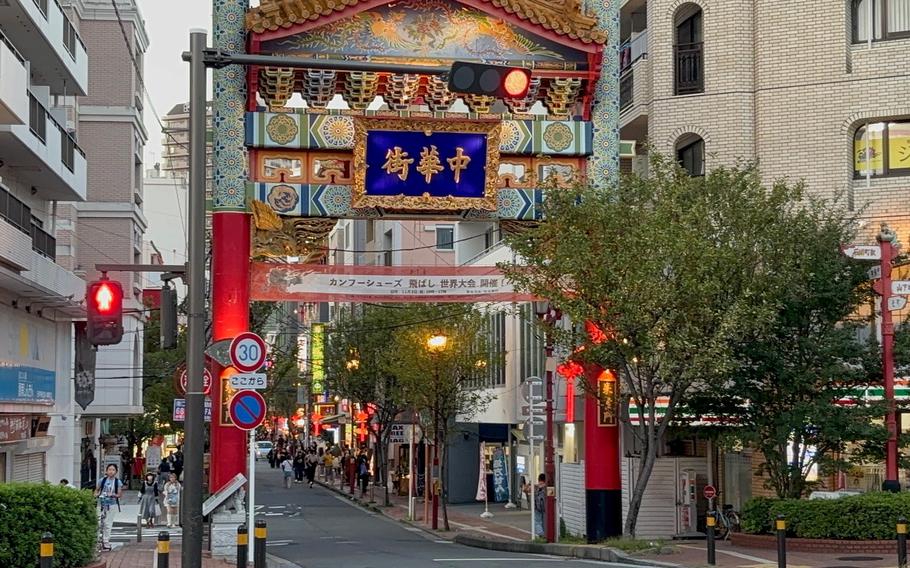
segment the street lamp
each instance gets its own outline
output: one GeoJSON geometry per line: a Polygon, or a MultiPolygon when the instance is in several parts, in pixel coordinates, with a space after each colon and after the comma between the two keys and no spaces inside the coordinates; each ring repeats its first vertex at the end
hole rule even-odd
{"type": "Polygon", "coordinates": [[[346,368],[350,371],[357,370],[359,367],[360,362],[356,359],[353,359],[346,362],[346,368]]]}
{"type": "Polygon", "coordinates": [[[427,348],[430,352],[437,352],[442,351],[446,349],[448,344],[448,337],[443,334],[436,334],[431,336],[426,340],[426,344],[427,348]]]}
{"type": "MultiPolygon", "coordinates": [[[[546,429],[544,459],[544,466],[546,481],[545,534],[547,542],[555,542],[555,509],[556,501],[554,484],[555,480],[554,437],[554,420],[553,373],[548,360],[546,368],[546,429]]],[[[549,327],[561,318],[561,313],[547,301],[534,301],[534,310],[539,319],[549,327]]],[[[548,329],[546,333],[545,344],[545,351],[547,359],[553,356],[553,345],[552,336],[548,329]]]]}
{"type": "MultiPolygon", "coordinates": [[[[434,406],[433,410],[434,430],[433,463],[433,474],[434,474],[432,487],[433,492],[432,499],[432,527],[434,530],[438,529],[438,515],[439,497],[436,485],[436,477],[439,473],[439,459],[438,454],[439,438],[438,434],[439,428],[439,405],[438,396],[439,374],[438,364],[434,368],[434,406]]],[[[427,338],[426,343],[426,347],[430,353],[438,354],[446,349],[448,345],[448,337],[440,332],[427,338]]]]}

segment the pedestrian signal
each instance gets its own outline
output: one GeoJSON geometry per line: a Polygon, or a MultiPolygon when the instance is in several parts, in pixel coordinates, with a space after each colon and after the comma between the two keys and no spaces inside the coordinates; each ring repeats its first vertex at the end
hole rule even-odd
{"type": "Polygon", "coordinates": [[[119,282],[110,280],[105,277],[101,280],[89,283],[86,294],[87,318],[87,334],[89,342],[94,346],[118,344],[121,340],[123,333],[122,319],[123,315],[123,289],[119,282]]]}

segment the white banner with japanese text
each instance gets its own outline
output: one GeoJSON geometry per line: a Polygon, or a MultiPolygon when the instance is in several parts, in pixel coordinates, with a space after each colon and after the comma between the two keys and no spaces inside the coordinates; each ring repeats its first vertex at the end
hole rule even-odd
{"type": "Polygon", "coordinates": [[[297,265],[254,262],[251,267],[251,299],[263,301],[336,302],[376,302],[399,303],[424,302],[448,302],[453,303],[534,301],[533,295],[516,292],[511,284],[496,267],[358,266],[302,264],[297,265]]]}

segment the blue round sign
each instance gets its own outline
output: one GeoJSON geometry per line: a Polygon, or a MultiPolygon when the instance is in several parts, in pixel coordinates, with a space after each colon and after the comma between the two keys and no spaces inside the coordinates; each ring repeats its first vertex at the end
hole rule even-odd
{"type": "Polygon", "coordinates": [[[236,393],[231,400],[229,408],[230,416],[235,426],[244,430],[251,430],[259,426],[265,418],[267,408],[265,400],[258,392],[251,390],[244,390],[236,393]]]}

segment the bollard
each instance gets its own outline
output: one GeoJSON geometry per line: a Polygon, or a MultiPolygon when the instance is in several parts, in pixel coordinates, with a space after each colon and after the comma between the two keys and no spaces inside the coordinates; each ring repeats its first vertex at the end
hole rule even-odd
{"type": "Polygon", "coordinates": [[[715,539],[716,516],[715,511],[708,511],[706,520],[707,538],[707,563],[712,566],[716,564],[715,539]]]}
{"type": "Polygon", "coordinates": [[[140,513],[137,517],[136,525],[137,531],[136,540],[137,544],[142,542],[142,526],[143,528],[142,516],[140,513]]]}
{"type": "Polygon", "coordinates": [[[783,515],[778,515],[775,522],[775,526],[777,534],[778,550],[778,568],[786,568],[786,521],[783,515]]]}
{"type": "Polygon", "coordinates": [[[908,527],[906,518],[900,517],[898,520],[896,528],[897,536],[897,543],[898,565],[899,568],[906,568],[907,564],[907,535],[908,527]]]}
{"type": "Polygon", "coordinates": [[[237,545],[236,568],[247,568],[248,562],[248,531],[246,525],[243,524],[237,527],[237,545]]]}
{"type": "Polygon", "coordinates": [[[159,533],[157,543],[157,568],[169,568],[170,535],[166,530],[159,533]]]}
{"type": "Polygon", "coordinates": [[[254,568],[266,568],[266,547],[267,533],[266,522],[262,520],[257,520],[255,524],[254,537],[254,568]]]}
{"type": "Polygon", "coordinates": [[[52,568],[53,564],[54,550],[54,544],[53,535],[49,532],[45,532],[42,536],[40,544],[40,568],[52,568]]]}

